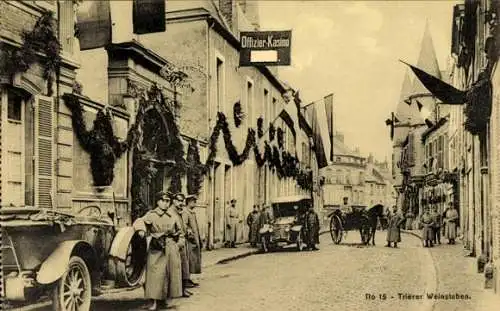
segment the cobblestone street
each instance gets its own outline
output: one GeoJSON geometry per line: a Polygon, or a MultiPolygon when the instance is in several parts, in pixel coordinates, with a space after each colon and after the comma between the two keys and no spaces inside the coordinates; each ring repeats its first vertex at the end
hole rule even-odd
{"type": "MultiPolygon", "coordinates": [[[[474,264],[473,259],[463,257],[461,245],[444,245],[430,249],[423,248],[418,237],[408,234],[402,234],[403,241],[398,249],[384,247],[386,232],[377,232],[376,247],[366,247],[358,245],[359,237],[358,232],[351,232],[340,245],[334,245],[327,233],[321,236],[321,251],[297,253],[294,248],[267,254],[260,254],[223,264],[213,265],[205,269],[200,281],[202,287],[192,290],[194,294],[190,299],[176,299],[170,303],[170,308],[184,311],[225,310],[229,311],[276,310],[309,310],[313,311],[330,310],[363,310],[462,311],[491,310],[493,294],[484,290],[482,286],[482,275],[473,272],[474,264]],[[436,300],[427,298],[427,293],[452,294],[466,294],[470,296],[470,300],[436,300]],[[405,295],[422,295],[422,299],[403,299],[405,295]]],[[[93,310],[144,310],[147,306],[142,289],[104,295],[95,299],[93,303],[93,310]]],[[[29,310],[50,311],[50,306],[29,310]]]]}

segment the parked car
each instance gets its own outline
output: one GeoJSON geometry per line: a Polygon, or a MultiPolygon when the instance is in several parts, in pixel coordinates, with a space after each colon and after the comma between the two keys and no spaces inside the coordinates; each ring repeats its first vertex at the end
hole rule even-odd
{"type": "Polygon", "coordinates": [[[2,235],[3,298],[9,302],[37,302],[40,297],[48,295],[52,298],[54,310],[90,311],[91,296],[100,294],[108,287],[138,287],[143,277],[146,262],[147,240],[136,235],[132,227],[117,228],[112,214],[103,215],[98,206],[88,206],[74,214],[62,212],[54,209],[24,208],[0,208],[0,223],[2,235]]]}
{"type": "Polygon", "coordinates": [[[309,206],[313,202],[310,197],[303,195],[296,195],[294,196],[279,197],[271,202],[272,210],[271,222],[268,224],[264,224],[259,231],[262,250],[266,252],[278,247],[288,245],[295,244],[298,251],[302,251],[305,247],[304,242],[304,225],[303,220],[309,206]]]}

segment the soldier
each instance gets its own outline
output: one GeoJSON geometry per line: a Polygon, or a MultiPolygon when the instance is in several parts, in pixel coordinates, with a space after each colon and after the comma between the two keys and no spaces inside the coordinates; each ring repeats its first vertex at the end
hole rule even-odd
{"type": "Polygon", "coordinates": [[[231,248],[235,248],[236,247],[235,243],[236,243],[237,234],[236,225],[238,224],[239,220],[239,214],[237,210],[235,205],[236,203],[236,199],[232,199],[230,202],[230,206],[226,212],[226,246],[231,248]]]}
{"type": "Polygon", "coordinates": [[[448,240],[448,244],[455,244],[455,240],[457,235],[457,226],[458,218],[459,216],[457,211],[453,205],[453,202],[449,202],[449,205],[444,214],[445,214],[445,219],[444,217],[445,225],[445,236],[448,240]]]}
{"type": "Polygon", "coordinates": [[[422,234],[422,238],[424,241],[424,247],[433,247],[433,220],[434,220],[429,207],[426,207],[424,212],[421,217],[421,224],[423,225],[422,234]]]}
{"type": "Polygon", "coordinates": [[[387,239],[387,243],[386,247],[391,247],[391,243],[394,243],[394,248],[397,248],[397,243],[401,242],[401,237],[400,228],[403,223],[405,219],[404,218],[398,210],[396,205],[395,204],[392,208],[392,212],[388,217],[387,239]]]}
{"type": "Polygon", "coordinates": [[[252,210],[247,217],[246,221],[249,228],[248,240],[252,247],[256,247],[258,240],[259,222],[259,212],[258,205],[254,205],[252,210]]]}
{"type": "MultiPolygon", "coordinates": [[[[188,253],[189,263],[189,270],[190,274],[201,274],[201,251],[202,243],[199,231],[199,227],[195,210],[195,206],[197,198],[195,195],[188,195],[186,198],[186,208],[183,214],[183,218],[187,228],[188,253]]],[[[193,282],[190,278],[187,282],[187,287],[198,287],[200,284],[193,282]]]]}
{"type": "Polygon", "coordinates": [[[171,208],[168,210],[174,215],[178,218],[181,225],[181,230],[183,234],[182,238],[178,239],[177,243],[179,247],[182,265],[182,282],[183,292],[182,297],[189,297],[193,294],[187,290],[187,286],[189,282],[190,277],[189,266],[189,261],[187,247],[187,243],[186,239],[187,233],[186,227],[182,218],[182,214],[184,210],[184,205],[185,197],[183,193],[178,193],[173,195],[171,208]]]}
{"type": "Polygon", "coordinates": [[[318,214],[314,211],[314,207],[311,205],[308,210],[307,212],[305,222],[307,235],[307,240],[306,242],[310,250],[320,250],[315,245],[320,243],[319,238],[319,225],[320,227],[318,214]]]}
{"type": "Polygon", "coordinates": [[[438,208],[436,204],[433,209],[433,214],[432,212],[433,220],[433,227],[432,225],[433,231],[433,242],[436,246],[436,244],[441,244],[440,237],[441,239],[441,225],[442,219],[441,215],[438,211],[438,208]]]}
{"type": "Polygon", "coordinates": [[[146,275],[144,287],[145,293],[145,299],[152,299],[152,305],[148,310],[157,310],[159,304],[166,307],[166,302],[167,298],[176,298],[182,296],[181,260],[179,250],[175,240],[184,238],[181,229],[181,224],[178,218],[169,211],[169,206],[171,201],[167,194],[163,192],[156,193],[156,208],[150,211],[134,222],[133,226],[140,236],[151,235],[151,240],[147,256],[146,275]]]}

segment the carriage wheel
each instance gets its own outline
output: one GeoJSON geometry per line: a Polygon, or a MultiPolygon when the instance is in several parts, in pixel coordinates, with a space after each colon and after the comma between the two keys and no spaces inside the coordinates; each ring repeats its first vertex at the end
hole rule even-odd
{"type": "Polygon", "coordinates": [[[332,216],[330,222],[330,232],[332,240],[335,244],[339,244],[341,242],[342,238],[343,231],[341,222],[338,216],[332,216]]]}
{"type": "Polygon", "coordinates": [[[369,244],[370,238],[371,237],[370,230],[370,226],[365,224],[363,225],[362,226],[360,231],[361,235],[361,238],[362,244],[366,245],[369,244]]]}
{"type": "Polygon", "coordinates": [[[58,311],[86,311],[90,310],[91,298],[91,280],[89,271],[85,262],[79,256],[72,256],[69,261],[67,270],[61,278],[57,281],[52,293],[53,306],[53,310],[58,311]]]}

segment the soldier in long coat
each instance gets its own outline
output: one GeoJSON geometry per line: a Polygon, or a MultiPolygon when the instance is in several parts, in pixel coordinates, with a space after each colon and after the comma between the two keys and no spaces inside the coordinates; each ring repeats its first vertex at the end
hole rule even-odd
{"type": "Polygon", "coordinates": [[[246,222],[249,227],[249,233],[248,240],[249,238],[249,242],[254,248],[257,244],[258,240],[258,232],[260,228],[259,223],[259,218],[260,214],[257,205],[254,205],[253,210],[247,217],[246,222]]]}
{"type": "Polygon", "coordinates": [[[432,212],[433,220],[433,227],[432,225],[433,231],[433,243],[436,244],[441,244],[441,227],[442,219],[441,215],[438,211],[438,205],[436,204],[433,209],[433,214],[432,212]]]}
{"type": "Polygon", "coordinates": [[[393,208],[392,212],[388,216],[388,221],[387,236],[386,241],[387,239],[387,243],[386,247],[391,247],[391,243],[394,243],[394,248],[397,248],[397,243],[401,242],[401,230],[400,228],[403,223],[405,220],[401,213],[398,211],[397,206],[393,206],[393,208]]]}
{"type": "Polygon", "coordinates": [[[145,298],[154,300],[149,310],[156,310],[159,304],[164,304],[166,307],[166,299],[180,297],[182,293],[181,261],[178,246],[174,239],[183,238],[181,229],[181,225],[178,220],[168,209],[171,200],[165,192],[158,192],[156,196],[157,207],[136,220],[133,225],[134,229],[143,237],[147,235],[151,236],[147,257],[145,285],[144,284],[145,298]]]}
{"type": "Polygon", "coordinates": [[[320,227],[318,214],[315,212],[313,206],[310,206],[307,212],[305,221],[306,233],[306,245],[307,243],[309,249],[312,250],[318,250],[317,246],[315,245],[320,243],[319,238],[319,233],[320,227]]]}
{"type": "Polygon", "coordinates": [[[447,244],[455,244],[455,239],[457,235],[457,229],[458,216],[459,216],[457,211],[454,207],[452,202],[450,202],[448,207],[445,212],[444,220],[445,228],[445,237],[449,240],[447,244]]]}
{"type": "Polygon", "coordinates": [[[188,244],[186,238],[187,234],[187,230],[184,222],[182,216],[181,216],[184,210],[184,205],[185,197],[183,193],[178,193],[172,196],[172,204],[169,210],[174,215],[177,217],[181,225],[181,229],[183,236],[182,238],[178,239],[177,243],[179,247],[180,257],[181,255],[182,271],[182,278],[183,292],[182,297],[189,297],[193,294],[187,290],[187,286],[189,282],[190,276],[189,265],[188,250],[188,244]]]}
{"type": "Polygon", "coordinates": [[[237,200],[233,199],[230,201],[230,205],[226,213],[226,247],[234,248],[236,247],[235,242],[236,244],[237,232],[236,227],[239,221],[239,214],[235,205],[237,200]]]}
{"type": "Polygon", "coordinates": [[[422,238],[424,241],[424,247],[433,247],[433,230],[434,218],[432,214],[430,212],[430,208],[428,207],[427,206],[424,212],[421,217],[420,221],[423,227],[422,232],[422,238]]]}
{"type": "MultiPolygon", "coordinates": [[[[188,237],[187,239],[188,243],[189,270],[191,274],[201,274],[201,251],[202,243],[196,214],[195,209],[195,204],[197,199],[195,195],[188,195],[186,198],[186,208],[183,214],[183,218],[187,227],[188,237]]],[[[190,278],[188,281],[188,287],[196,287],[200,284],[195,283],[190,278]]]]}

